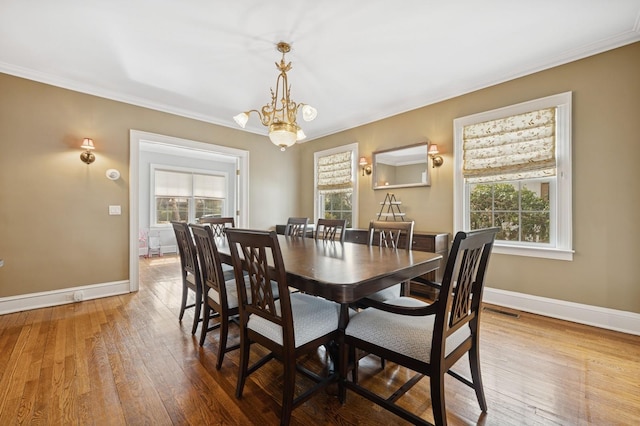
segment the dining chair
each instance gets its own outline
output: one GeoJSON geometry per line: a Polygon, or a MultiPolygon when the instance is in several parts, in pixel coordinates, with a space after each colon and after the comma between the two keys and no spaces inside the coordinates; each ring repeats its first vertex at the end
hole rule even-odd
{"type": "Polygon", "coordinates": [[[181,266],[182,288],[182,297],[179,318],[181,322],[186,308],[194,307],[194,314],[192,330],[192,334],[195,334],[198,324],[201,320],[202,290],[201,271],[198,263],[197,252],[191,232],[186,222],[172,221],[171,223],[173,227],[177,242],[181,266]],[[195,303],[187,305],[188,294],[189,290],[193,291],[195,295],[195,303]]]}
{"type": "Polygon", "coordinates": [[[303,217],[305,218],[299,217],[290,217],[287,222],[284,233],[285,236],[296,236],[307,237],[309,218],[303,217]]]}
{"type": "Polygon", "coordinates": [[[242,269],[249,272],[249,288],[238,284],[238,291],[240,298],[240,318],[241,336],[240,369],[235,396],[241,398],[247,377],[271,359],[276,358],[282,362],[284,370],[283,396],[281,414],[281,424],[286,426],[290,422],[292,410],[337,378],[335,371],[323,377],[297,364],[297,359],[302,355],[315,352],[320,345],[328,345],[338,337],[339,304],[304,293],[290,293],[288,289],[285,269],[278,238],[275,232],[257,231],[242,229],[228,229],[227,234],[230,251],[236,273],[236,283],[242,283],[242,269]],[[315,381],[315,385],[295,398],[295,383],[296,371],[315,381]],[[249,356],[251,344],[255,342],[268,349],[270,353],[249,367],[249,356]],[[277,282],[280,298],[276,300],[271,287],[268,283],[272,280],[277,282]]]}
{"type": "Polygon", "coordinates": [[[235,221],[233,217],[212,217],[204,216],[198,219],[198,224],[205,224],[210,226],[213,232],[214,237],[225,237],[226,228],[231,227],[235,227],[235,221]]]}
{"type": "Polygon", "coordinates": [[[238,292],[235,278],[226,280],[223,272],[219,254],[216,244],[213,229],[208,226],[196,224],[190,224],[195,242],[201,271],[203,302],[203,322],[199,344],[203,346],[208,332],[220,328],[216,369],[220,369],[224,358],[225,353],[237,349],[239,344],[227,347],[227,341],[230,318],[236,317],[239,313],[238,292]],[[210,321],[217,317],[219,321],[211,325],[210,321]],[[211,311],[216,312],[213,316],[211,311]]]}
{"type": "Polygon", "coordinates": [[[352,316],[345,330],[344,339],[345,344],[341,349],[341,377],[346,378],[340,383],[339,396],[341,401],[345,402],[347,388],[355,392],[414,424],[426,425],[430,423],[396,404],[397,400],[425,375],[430,377],[430,391],[433,415],[436,425],[446,425],[444,377],[445,372],[474,389],[481,411],[486,412],[487,406],[482,383],[479,359],[479,334],[481,306],[485,275],[494,241],[499,228],[490,228],[467,232],[457,232],[447,262],[439,298],[431,304],[409,297],[401,297],[384,302],[369,300],[369,308],[352,316]],[[357,362],[347,365],[348,359],[354,360],[356,348],[380,356],[418,373],[388,399],[368,390],[356,381],[346,381],[349,368],[357,368],[357,362]],[[450,369],[467,352],[471,374],[471,381],[450,369]]]}
{"type": "MultiPolygon", "coordinates": [[[[235,227],[235,221],[233,217],[220,217],[204,216],[199,218],[198,223],[203,224],[210,227],[215,238],[226,238],[226,229],[230,227],[235,227]]],[[[233,266],[222,263],[222,268],[224,275],[224,280],[227,281],[234,278],[233,266]]]]}
{"type": "MultiPolygon", "coordinates": [[[[400,250],[411,250],[413,242],[414,221],[393,222],[389,221],[376,221],[372,220],[369,225],[368,242],[369,246],[379,245],[381,247],[387,247],[400,250]]],[[[375,300],[383,301],[401,296],[408,296],[410,291],[409,286],[409,280],[382,290],[368,297],[375,300]]]]}
{"type": "Polygon", "coordinates": [[[345,242],[346,219],[329,219],[319,218],[317,222],[314,237],[316,240],[333,241],[338,240],[336,241],[345,242]]]}

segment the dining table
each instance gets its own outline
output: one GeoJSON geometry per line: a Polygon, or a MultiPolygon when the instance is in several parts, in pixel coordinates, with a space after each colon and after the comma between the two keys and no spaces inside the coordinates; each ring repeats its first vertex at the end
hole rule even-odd
{"type": "MultiPolygon", "coordinates": [[[[372,246],[356,243],[319,240],[307,238],[277,235],[287,275],[287,285],[301,291],[331,300],[341,305],[339,328],[344,331],[349,319],[349,305],[386,288],[436,270],[443,255],[422,251],[400,250],[386,247],[372,246]]],[[[216,239],[216,244],[222,262],[231,264],[231,256],[226,238],[216,239]]]]}

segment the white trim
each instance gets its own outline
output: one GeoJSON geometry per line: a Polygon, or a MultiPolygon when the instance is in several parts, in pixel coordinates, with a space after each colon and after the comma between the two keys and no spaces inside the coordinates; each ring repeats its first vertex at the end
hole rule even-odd
{"type": "Polygon", "coordinates": [[[138,239],[139,235],[139,161],[140,143],[144,141],[172,146],[176,146],[201,151],[218,153],[224,155],[236,157],[237,161],[236,166],[239,171],[238,180],[238,188],[239,194],[237,201],[240,214],[236,223],[238,227],[249,227],[249,152],[244,150],[168,136],[130,129],[129,192],[129,279],[131,291],[137,291],[139,287],[139,243],[138,239]]]}
{"type": "Polygon", "coordinates": [[[117,295],[126,294],[130,292],[130,282],[125,280],[99,284],[89,285],[21,295],[0,298],[0,315],[29,310],[73,303],[82,303],[74,301],[74,296],[81,295],[81,300],[88,300],[117,295]]]}
{"type": "Polygon", "coordinates": [[[492,253],[497,254],[502,254],[522,256],[533,257],[557,260],[572,261],[574,252],[573,250],[562,250],[553,248],[535,247],[515,246],[501,245],[496,242],[493,247],[492,253]]]}
{"type": "Polygon", "coordinates": [[[358,174],[359,161],[358,142],[354,143],[348,144],[325,150],[314,152],[314,207],[314,225],[318,220],[320,207],[318,201],[318,194],[317,183],[318,179],[317,172],[317,163],[319,158],[324,156],[347,151],[352,151],[352,180],[353,184],[352,201],[352,221],[351,226],[354,230],[358,228],[358,174]]]}
{"type": "Polygon", "coordinates": [[[565,301],[486,287],[483,294],[483,302],[531,313],[542,315],[554,318],[621,332],[640,336],[640,314],[636,313],[565,301]]]}

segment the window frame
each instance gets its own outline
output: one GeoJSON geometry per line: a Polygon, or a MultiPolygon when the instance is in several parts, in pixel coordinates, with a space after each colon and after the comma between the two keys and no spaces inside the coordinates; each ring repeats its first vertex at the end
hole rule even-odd
{"type": "Polygon", "coordinates": [[[469,229],[469,185],[462,176],[463,158],[463,128],[468,125],[524,113],[545,108],[556,107],[556,175],[550,187],[551,228],[556,239],[549,244],[542,244],[496,240],[493,251],[494,253],[573,261],[572,217],[572,91],[562,93],[501,108],[454,119],[454,232],[469,229]]]}
{"type": "MultiPolygon", "coordinates": [[[[228,211],[228,202],[229,174],[225,172],[185,167],[156,164],[150,164],[150,223],[150,228],[168,228],[172,224],[158,223],[157,219],[155,183],[155,171],[164,171],[189,174],[193,175],[196,174],[223,177],[226,197],[221,199],[223,204],[222,209],[222,216],[229,216],[228,211]]],[[[195,201],[196,197],[193,194],[193,184],[191,190],[191,196],[180,198],[187,198],[192,201],[189,202],[188,217],[187,222],[195,222],[195,214],[196,210],[195,201]]]]}
{"type": "Polygon", "coordinates": [[[319,194],[317,186],[318,180],[318,161],[320,157],[347,151],[351,151],[352,199],[352,218],[351,229],[356,229],[358,226],[358,187],[357,183],[358,163],[358,142],[332,148],[314,152],[314,211],[314,225],[321,216],[321,209],[323,209],[324,203],[323,194],[319,194]]]}

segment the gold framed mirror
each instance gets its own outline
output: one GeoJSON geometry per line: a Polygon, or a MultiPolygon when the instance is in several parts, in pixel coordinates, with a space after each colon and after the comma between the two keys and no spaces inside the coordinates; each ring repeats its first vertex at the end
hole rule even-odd
{"type": "Polygon", "coordinates": [[[430,186],[430,171],[428,165],[428,141],[416,144],[373,152],[372,154],[373,176],[372,181],[374,190],[379,189],[384,189],[408,187],[430,186]]]}

